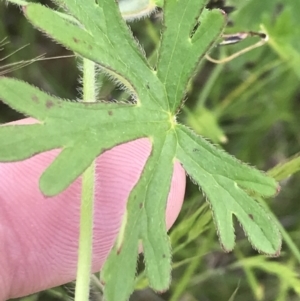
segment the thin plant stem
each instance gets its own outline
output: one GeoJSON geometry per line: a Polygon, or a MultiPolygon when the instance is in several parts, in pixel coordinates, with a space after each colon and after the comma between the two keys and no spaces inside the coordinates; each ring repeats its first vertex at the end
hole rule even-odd
{"type": "Polygon", "coordinates": [[[287,246],[290,250],[299,264],[300,264],[300,253],[299,249],[292,239],[289,234],[282,225],[278,219],[269,207],[267,203],[261,198],[258,198],[258,199],[260,203],[267,211],[270,216],[276,224],[283,238],[283,239],[287,246]]]}
{"type": "MultiPolygon", "coordinates": [[[[245,266],[243,268],[245,273],[246,279],[249,286],[252,291],[253,296],[255,300],[259,301],[263,299],[264,297],[264,291],[263,291],[259,282],[256,277],[256,275],[254,271],[251,267],[245,266]]],[[[234,253],[238,260],[243,260],[245,257],[243,253],[240,250],[238,246],[236,246],[235,249],[234,253]]]]}
{"type": "Polygon", "coordinates": [[[201,262],[205,253],[209,250],[212,244],[212,238],[214,234],[213,228],[211,228],[208,234],[206,239],[202,245],[199,250],[199,254],[202,254],[203,256],[196,256],[192,258],[189,264],[182,275],[181,276],[181,280],[178,282],[170,299],[170,301],[173,301],[180,300],[183,294],[187,289],[189,282],[191,278],[195,273],[198,267],[201,266],[201,262]]]}
{"type": "MultiPolygon", "coordinates": [[[[75,290],[75,301],[85,301],[89,300],[89,294],[91,271],[93,232],[93,210],[94,196],[95,162],[93,162],[82,175],[82,190],[81,197],[80,220],[79,248],[78,253],[78,257],[77,278],[75,290]]],[[[84,59],[83,62],[83,101],[88,102],[95,101],[96,97],[96,90],[95,83],[96,75],[94,62],[84,59]]]]}
{"type": "Polygon", "coordinates": [[[236,99],[251,87],[259,78],[262,75],[266,72],[268,72],[273,69],[281,65],[283,63],[279,60],[277,60],[269,63],[265,65],[259,70],[255,73],[250,76],[240,85],[235,89],[230,92],[222,101],[216,109],[214,113],[218,116],[222,115],[222,112],[236,99]]]}
{"type": "MultiPolygon", "coordinates": [[[[198,98],[197,104],[197,108],[200,108],[205,106],[205,103],[217,79],[223,70],[225,65],[223,64],[219,64],[215,66],[208,78],[207,81],[203,87],[200,94],[198,98]]],[[[225,55],[225,51],[222,47],[220,50],[221,52],[220,59],[222,59],[225,55]]]]}

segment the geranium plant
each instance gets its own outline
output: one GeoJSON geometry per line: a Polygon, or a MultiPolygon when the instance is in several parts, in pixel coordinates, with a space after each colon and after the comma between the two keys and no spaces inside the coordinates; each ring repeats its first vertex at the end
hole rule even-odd
{"type": "Polygon", "coordinates": [[[88,295],[88,279],[91,257],[94,159],[102,153],[116,145],[147,136],[151,140],[152,150],[138,183],[131,192],[119,237],[101,272],[101,278],[105,286],[105,297],[107,301],[125,301],[133,290],[139,244],[142,243],[146,267],[146,273],[151,287],[158,291],[165,291],[170,284],[171,262],[171,250],[165,225],[165,211],[174,162],[179,161],[187,173],[202,190],[210,204],[222,248],[227,252],[233,249],[235,241],[233,215],[237,218],[253,247],[264,254],[275,256],[280,253],[281,239],[277,227],[265,210],[254,199],[260,196],[270,197],[276,193],[278,186],[274,179],[243,163],[216,147],[184,125],[177,122],[176,117],[183,105],[187,86],[202,58],[217,42],[226,24],[226,15],[220,10],[205,10],[206,1],[169,0],[165,1],[141,1],[83,0],[61,0],[56,2],[65,12],[56,11],[39,4],[17,1],[12,1],[21,6],[26,17],[37,29],[83,58],[83,102],[67,101],[48,94],[22,81],[4,77],[0,77],[0,99],[16,110],[39,121],[33,125],[9,125],[0,127],[0,162],[23,160],[41,152],[61,147],[61,152],[40,178],[40,189],[47,197],[61,193],[77,178],[83,174],[82,214],[78,271],[79,277],[75,296],[80,301],[88,295]],[[151,67],[141,48],[134,39],[125,19],[129,20],[149,14],[157,5],[163,8],[163,30],[155,68],[151,67]],[[97,68],[116,82],[131,95],[134,103],[106,103],[96,98],[96,87],[95,76],[97,68]]]}

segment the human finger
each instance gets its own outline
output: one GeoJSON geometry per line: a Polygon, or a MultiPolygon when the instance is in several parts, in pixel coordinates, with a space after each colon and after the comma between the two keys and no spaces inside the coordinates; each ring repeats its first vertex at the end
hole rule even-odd
{"type": "MultiPolygon", "coordinates": [[[[0,301],[23,296],[74,280],[76,276],[79,227],[81,179],[77,179],[72,185],[59,195],[49,198],[45,197],[38,188],[38,180],[42,173],[58,154],[60,150],[52,150],[35,156],[21,162],[0,163],[0,301]]],[[[146,137],[125,144],[119,145],[104,153],[96,159],[96,173],[93,240],[93,272],[99,271],[113,245],[121,224],[122,218],[130,192],[138,180],[151,150],[151,143],[146,137]]],[[[180,211],[184,196],[185,186],[185,173],[180,164],[176,161],[174,168],[166,212],[166,222],[168,229],[173,224],[180,211]]],[[[24,119],[21,123],[31,123],[36,121],[30,119],[24,119]]]]}

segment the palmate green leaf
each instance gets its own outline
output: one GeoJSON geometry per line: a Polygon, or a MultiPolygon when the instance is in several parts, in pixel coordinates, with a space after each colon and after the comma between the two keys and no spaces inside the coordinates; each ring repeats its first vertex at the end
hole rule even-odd
{"type": "Polygon", "coordinates": [[[131,192],[119,237],[102,270],[102,280],[105,284],[105,295],[108,301],[126,301],[133,288],[139,242],[143,245],[147,275],[151,286],[158,291],[166,290],[169,286],[171,266],[171,252],[165,226],[165,209],[175,159],[179,160],[190,175],[203,190],[211,203],[221,242],[225,250],[232,250],[234,243],[234,230],[231,215],[236,216],[246,231],[251,242],[259,251],[274,255],[278,254],[280,246],[280,237],[276,227],[259,205],[253,201],[247,192],[267,196],[274,194],[277,188],[275,181],[256,170],[242,164],[177,123],[175,113],[182,101],[187,84],[199,61],[221,33],[225,22],[224,15],[218,11],[206,11],[201,18],[200,13],[206,3],[189,0],[167,1],[165,5],[165,28],[160,49],[157,70],[152,70],[121,17],[115,2],[110,0],[93,1],[67,0],[58,2],[73,16],[69,19],[50,9],[38,4],[28,4],[23,9],[26,16],[34,26],[76,53],[99,64],[103,71],[122,84],[136,96],[136,105],[98,103],[88,104],[62,100],[47,94],[23,82],[6,78],[0,78],[0,98],[14,109],[37,119],[39,124],[20,126],[1,126],[0,131],[0,162],[22,160],[41,152],[60,147],[61,152],[41,177],[40,184],[42,190],[47,196],[59,193],[74,181],[91,163],[98,155],[118,144],[143,137],[149,137],[152,142],[152,150],[139,181],[131,192]],[[75,166],[70,162],[75,160],[80,163],[75,166]]]}

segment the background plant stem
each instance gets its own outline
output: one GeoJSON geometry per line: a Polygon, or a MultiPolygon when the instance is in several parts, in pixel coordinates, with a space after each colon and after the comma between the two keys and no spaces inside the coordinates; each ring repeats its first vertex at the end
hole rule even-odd
{"type": "MultiPolygon", "coordinates": [[[[89,300],[89,291],[91,270],[92,252],[93,228],[93,212],[94,190],[94,186],[95,162],[93,162],[89,168],[83,173],[82,178],[81,208],[80,211],[80,227],[79,246],[78,257],[77,278],[75,290],[75,301],[85,301],[89,300]]],[[[90,102],[95,101],[96,97],[95,80],[95,64],[89,60],[83,59],[83,102],[90,102]]]]}

